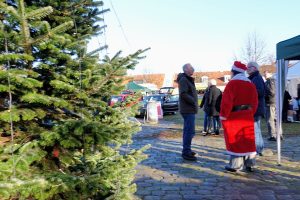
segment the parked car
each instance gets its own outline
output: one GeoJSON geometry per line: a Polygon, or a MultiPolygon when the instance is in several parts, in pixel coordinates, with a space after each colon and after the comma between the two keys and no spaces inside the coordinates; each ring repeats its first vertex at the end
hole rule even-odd
{"type": "Polygon", "coordinates": [[[119,102],[121,102],[125,101],[125,100],[128,95],[122,94],[120,95],[115,95],[111,96],[110,100],[109,101],[109,106],[112,106],[119,102]]]}
{"type": "Polygon", "coordinates": [[[175,88],[173,87],[163,87],[159,89],[159,94],[163,94],[170,95],[172,94],[175,88]]]}
{"type": "Polygon", "coordinates": [[[178,106],[179,104],[179,95],[174,95],[156,94],[158,95],[154,95],[144,96],[142,102],[141,100],[140,105],[138,111],[138,116],[143,116],[146,114],[147,106],[148,102],[152,100],[158,101],[161,102],[162,110],[163,110],[163,114],[171,113],[175,115],[179,108],[178,106]]]}
{"type": "Polygon", "coordinates": [[[162,105],[162,107],[164,114],[170,113],[175,114],[176,114],[176,113],[179,109],[179,95],[169,95],[168,97],[167,95],[162,105]]]}
{"type": "Polygon", "coordinates": [[[163,104],[164,100],[164,95],[157,94],[155,95],[143,96],[142,101],[140,101],[140,103],[137,116],[144,116],[146,114],[147,106],[148,102],[151,101],[157,101],[161,102],[161,106],[163,104]]]}

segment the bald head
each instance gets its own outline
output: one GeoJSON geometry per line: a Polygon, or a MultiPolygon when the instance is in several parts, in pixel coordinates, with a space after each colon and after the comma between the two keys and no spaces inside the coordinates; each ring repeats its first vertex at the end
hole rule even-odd
{"type": "Polygon", "coordinates": [[[194,69],[190,63],[186,63],[188,64],[183,65],[183,71],[186,75],[191,76],[193,75],[194,71],[194,69]]]}

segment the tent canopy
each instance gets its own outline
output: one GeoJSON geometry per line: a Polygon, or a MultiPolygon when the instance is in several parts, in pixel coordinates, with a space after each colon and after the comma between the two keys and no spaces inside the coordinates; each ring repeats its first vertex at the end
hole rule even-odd
{"type": "Polygon", "coordinates": [[[147,88],[137,84],[133,82],[129,82],[126,86],[126,89],[129,90],[136,92],[139,91],[149,91],[151,90],[147,88]]]}
{"type": "Polygon", "coordinates": [[[287,40],[282,41],[278,43],[277,44],[276,51],[277,49],[277,56],[276,54],[277,60],[283,59],[286,60],[300,60],[300,35],[296,36],[287,40]]]}

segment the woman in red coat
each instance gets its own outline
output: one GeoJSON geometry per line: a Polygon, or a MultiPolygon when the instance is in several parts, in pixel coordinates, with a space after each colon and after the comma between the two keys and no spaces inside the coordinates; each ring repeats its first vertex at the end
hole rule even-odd
{"type": "Polygon", "coordinates": [[[255,164],[256,147],[255,143],[254,122],[254,115],[256,111],[258,103],[257,92],[254,84],[245,76],[245,72],[247,69],[246,65],[238,61],[235,61],[231,71],[232,73],[232,78],[225,88],[222,99],[221,104],[220,118],[224,129],[224,135],[227,153],[230,155],[230,164],[224,167],[228,171],[235,172],[244,168],[248,171],[253,171],[253,167],[255,164]]]}

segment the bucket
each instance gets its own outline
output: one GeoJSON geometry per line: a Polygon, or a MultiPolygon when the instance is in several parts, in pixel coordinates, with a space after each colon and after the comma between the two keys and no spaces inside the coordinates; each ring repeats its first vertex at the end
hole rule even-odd
{"type": "Polygon", "coordinates": [[[153,124],[157,124],[158,122],[158,117],[159,117],[158,113],[157,104],[159,102],[153,101],[149,101],[147,104],[147,122],[153,124]]]}

